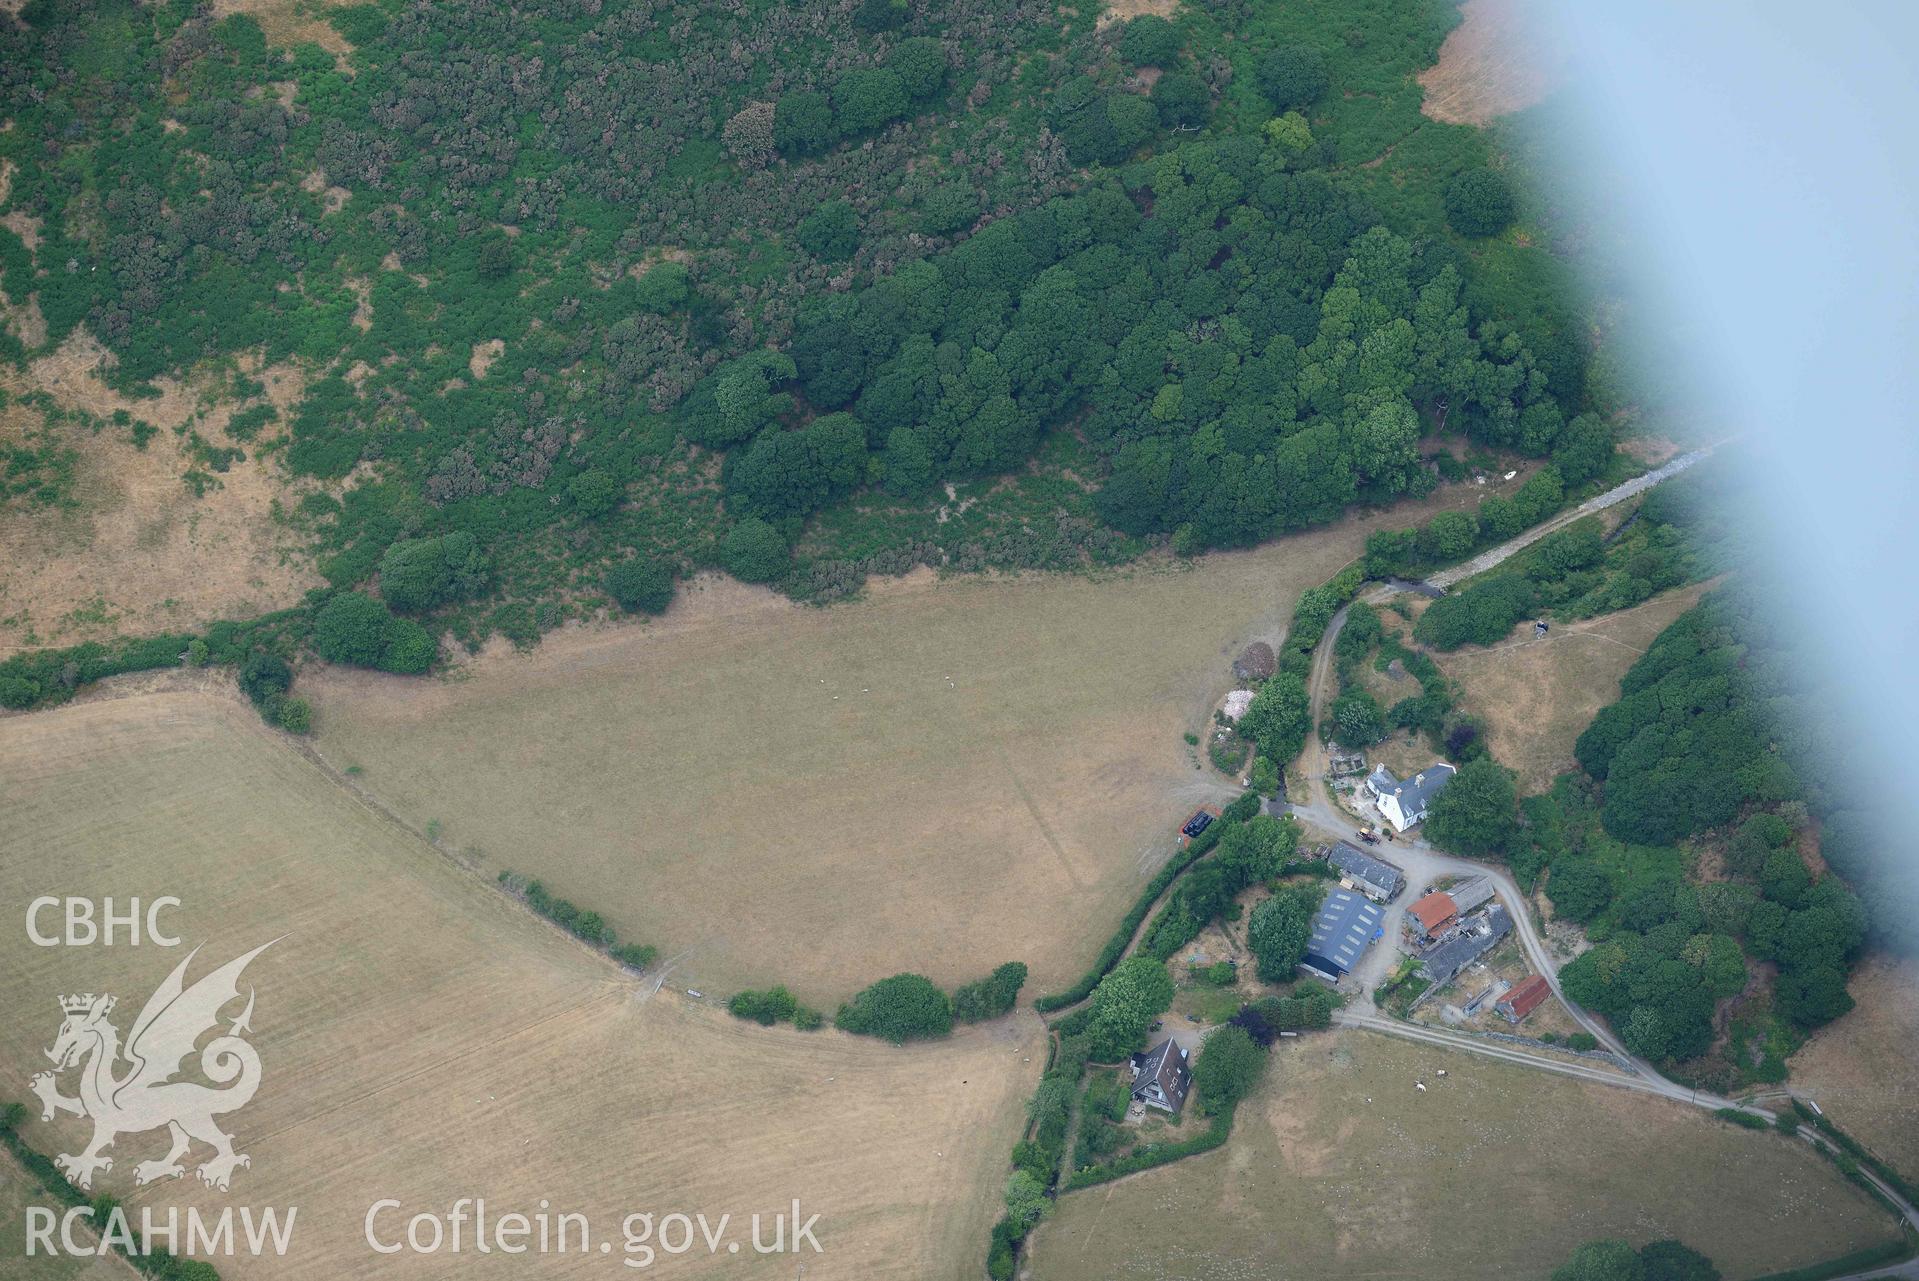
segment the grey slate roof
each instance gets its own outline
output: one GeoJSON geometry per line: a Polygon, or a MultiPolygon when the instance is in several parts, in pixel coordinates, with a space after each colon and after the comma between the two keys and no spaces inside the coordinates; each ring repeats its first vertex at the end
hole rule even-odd
{"type": "Polygon", "coordinates": [[[1132,1092],[1135,1098],[1142,1097],[1147,1086],[1156,1082],[1173,1111],[1179,1110],[1188,1091],[1190,1080],[1190,1070],[1186,1056],[1177,1046],[1173,1039],[1169,1037],[1145,1052],[1133,1056],[1135,1071],[1132,1092]]]}
{"type": "Polygon", "coordinates": [[[1462,933],[1429,949],[1421,958],[1422,968],[1430,982],[1439,986],[1448,982],[1467,966],[1488,952],[1512,930],[1512,922],[1502,905],[1495,905],[1473,929],[1462,933]]]}
{"type": "Polygon", "coordinates": [[[1362,894],[1336,888],[1329,893],[1314,922],[1308,945],[1307,963],[1322,961],[1328,964],[1315,966],[1342,975],[1351,971],[1381,926],[1384,910],[1362,894]]]}
{"type": "Polygon", "coordinates": [[[1490,900],[1494,894],[1494,888],[1489,878],[1479,877],[1455,886],[1446,892],[1454,901],[1457,913],[1462,916],[1490,900]]]}
{"type": "Polygon", "coordinates": [[[1436,762],[1408,779],[1401,780],[1383,765],[1377,766],[1369,776],[1367,782],[1379,794],[1397,794],[1401,809],[1409,814],[1421,814],[1427,809],[1432,798],[1450,782],[1457,768],[1444,762],[1436,762]]]}
{"type": "Polygon", "coordinates": [[[1347,842],[1335,842],[1328,857],[1329,864],[1355,879],[1379,886],[1387,898],[1396,897],[1405,884],[1403,874],[1394,866],[1375,858],[1347,842]]]}

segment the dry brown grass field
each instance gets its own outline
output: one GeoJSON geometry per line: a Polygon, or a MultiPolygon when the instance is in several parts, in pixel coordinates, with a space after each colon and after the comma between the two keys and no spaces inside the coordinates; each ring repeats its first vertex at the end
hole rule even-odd
{"type": "Polygon", "coordinates": [[[435,821],[447,847],[475,854],[483,868],[527,873],[679,961],[686,983],[725,991],[779,980],[827,1008],[872,980],[907,968],[956,985],[1011,959],[1029,964],[1035,993],[1075,978],[1145,880],[1172,849],[1177,823],[1198,804],[1231,796],[1182,743],[1227,686],[1237,646],[1281,629],[1300,590],[1327,578],[1359,551],[1369,527],[1412,520],[1434,503],[1172,568],[1159,561],[1106,580],[1059,576],[935,579],[930,573],[876,585],[868,599],[819,611],[725,581],[698,584],[661,620],[550,635],[533,653],[491,652],[447,680],[423,682],[341,670],[302,676],[326,759],[418,828],[435,821]]]}
{"type": "Polygon", "coordinates": [[[1822,1030],[1790,1060],[1790,1085],[1814,1098],[1834,1120],[1908,1178],[1919,1181],[1919,1081],[1914,1080],[1913,1053],[1919,1042],[1919,962],[1876,953],[1864,962],[1848,984],[1858,1008],[1822,1030]]]}
{"type": "Polygon", "coordinates": [[[1266,1081],[1241,1108],[1234,1133],[1224,1150],[1064,1197],[1035,1239],[1032,1274],[1053,1281],[1194,1278],[1507,1277],[1538,1281],[1584,1240],[1614,1236],[1640,1242],[1674,1235],[1711,1256],[1726,1276],[1738,1278],[1831,1257],[1896,1237],[1894,1222],[1799,1142],[1735,1129],[1683,1105],[1364,1033],[1316,1036],[1276,1048],[1266,1081]]]}
{"type": "Polygon", "coordinates": [[[1539,10],[1522,0],[1468,0],[1461,6],[1462,22],[1443,42],[1437,64],[1417,76],[1425,92],[1422,112],[1441,122],[1481,125],[1541,101],[1561,76],[1567,56],[1549,21],[1535,21],[1539,10]]]}
{"type": "MultiPolygon", "coordinates": [[[[106,418],[120,409],[160,430],[139,450],[126,427],[107,425],[96,433],[78,422],[57,428],[60,444],[77,451],[72,508],[56,511],[16,501],[0,513],[0,657],[12,649],[190,628],[223,617],[244,617],[298,603],[304,591],[317,583],[299,535],[272,520],[273,501],[291,502],[299,496],[260,455],[260,445],[281,428],[269,428],[203,497],[194,495],[182,478],[194,464],[181,431],[195,430],[212,445],[229,445],[223,429],[236,407],[172,379],[158,379],[159,397],[134,401],[108,389],[98,373],[105,350],[80,330],[57,349],[28,363],[24,372],[0,371],[0,385],[15,397],[0,413],[0,440],[18,440],[41,428],[41,413],[16,398],[29,390],[48,393],[64,408],[106,418]]],[[[297,370],[248,368],[282,411],[299,398],[304,386],[297,370]]]]}
{"type": "MultiPolygon", "coordinates": [[[[186,949],[33,947],[20,927],[19,908],[39,893],[182,898],[171,920],[188,945],[206,942],[194,973],[279,937],[245,974],[257,994],[253,1041],[266,1067],[259,1096],[227,1121],[253,1162],[222,1195],[189,1178],[134,1191],[132,1165],[165,1151],[163,1134],[123,1136],[99,1188],[139,1205],[298,1206],[294,1250],[286,1260],[220,1262],[229,1279],[619,1275],[618,1257],[574,1254],[519,1267],[498,1255],[374,1256],[361,1240],[365,1211],[382,1196],[441,1213],[459,1196],[484,1196],[497,1211],[552,1206],[586,1213],[603,1239],[632,1211],[751,1214],[802,1199],[826,1252],[805,1257],[807,1278],[977,1276],[1005,1162],[1044,1047],[1030,1014],[972,1029],[947,1042],[900,1049],[836,1033],[762,1029],[623,973],[343,791],[240,702],[200,693],[144,693],[0,721],[0,894],[13,923],[0,933],[0,1083],[19,1099],[61,1022],[57,996],[79,990],[119,994],[121,1029],[186,949]]],[[[751,1253],[709,1260],[703,1250],[656,1266],[665,1275],[770,1275],[778,1266],[751,1253]]],[[[89,1129],[74,1117],[42,1124],[36,1114],[24,1134],[41,1151],[74,1151],[89,1129]]]]}
{"type": "Polygon", "coordinates": [[[1534,640],[1532,622],[1522,624],[1500,645],[1434,655],[1443,672],[1460,685],[1462,710],[1481,719],[1492,753],[1504,764],[1517,771],[1524,792],[1544,791],[1556,775],[1574,767],[1573,743],[1601,709],[1617,699],[1621,678],[1657,636],[1710,589],[1711,584],[1694,584],[1662,594],[1631,609],[1578,622],[1553,624],[1546,639],[1534,640]]]}

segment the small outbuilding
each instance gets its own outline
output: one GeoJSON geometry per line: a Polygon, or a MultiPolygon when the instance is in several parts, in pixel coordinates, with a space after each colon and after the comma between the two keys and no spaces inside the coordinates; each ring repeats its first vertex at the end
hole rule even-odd
{"type": "Polygon", "coordinates": [[[1370,897],[1380,902],[1389,902],[1403,890],[1406,879],[1400,869],[1375,857],[1344,841],[1334,843],[1328,855],[1328,862],[1344,876],[1370,897]]]}
{"type": "Polygon", "coordinates": [[[1544,1002],[1552,991],[1544,976],[1533,975],[1509,990],[1495,1005],[1495,1010],[1510,1022],[1516,1024],[1520,1022],[1544,1002]]]}

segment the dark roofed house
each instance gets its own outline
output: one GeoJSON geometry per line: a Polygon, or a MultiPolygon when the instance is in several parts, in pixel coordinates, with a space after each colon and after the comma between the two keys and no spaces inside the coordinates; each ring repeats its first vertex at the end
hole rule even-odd
{"type": "Polygon", "coordinates": [[[1484,916],[1475,918],[1455,936],[1437,944],[1421,955],[1421,969],[1433,987],[1443,987],[1469,965],[1481,958],[1511,931],[1512,923],[1503,906],[1495,904],[1484,916]]]}
{"type": "Polygon", "coordinates": [[[1241,681],[1262,680],[1273,675],[1276,670],[1276,655],[1271,646],[1264,642],[1254,642],[1243,649],[1233,665],[1234,676],[1241,681]]]}
{"type": "Polygon", "coordinates": [[[1552,990],[1543,976],[1533,975],[1512,988],[1495,1005],[1495,1010],[1510,1022],[1517,1024],[1544,1002],[1552,990]]]}
{"type": "Polygon", "coordinates": [[[1328,856],[1328,862],[1372,898],[1382,902],[1388,902],[1399,894],[1404,886],[1404,877],[1399,869],[1372,856],[1346,842],[1341,841],[1334,844],[1328,856]]]}
{"type": "Polygon", "coordinates": [[[1369,944],[1382,930],[1383,908],[1360,894],[1343,888],[1330,891],[1315,920],[1301,967],[1310,974],[1335,984],[1355,967],[1369,944]]]}
{"type": "Polygon", "coordinates": [[[1132,1080],[1132,1098],[1142,1104],[1176,1114],[1180,1111],[1190,1086],[1191,1075],[1187,1052],[1170,1037],[1145,1052],[1133,1055],[1131,1060],[1132,1080]]]}

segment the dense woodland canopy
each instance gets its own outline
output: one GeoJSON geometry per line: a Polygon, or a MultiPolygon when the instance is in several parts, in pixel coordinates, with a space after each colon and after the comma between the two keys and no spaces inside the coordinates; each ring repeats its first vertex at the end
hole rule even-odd
{"type": "Polygon", "coordinates": [[[333,486],[288,513],[311,534],[328,581],[437,618],[470,642],[494,630],[521,640],[598,603],[657,609],[659,581],[712,565],[816,599],[856,589],[865,572],[915,563],[1065,567],[1128,556],[1161,537],[1182,551],[1244,544],[1433,485],[1420,443],[1439,428],[1524,454],[1563,453],[1588,402],[1584,325],[1556,258],[1503,235],[1496,156],[1480,131],[1425,120],[1415,79],[1457,14],[1430,3],[1187,6],[1174,18],[1110,24],[1031,0],[966,0],[949,6],[749,0],[724,6],[619,0],[364,4],[325,12],[351,51],[270,44],[255,20],[193,4],[37,0],[0,28],[0,155],[13,167],[10,207],[40,220],[38,249],[0,229],[0,287],[16,303],[37,297],[52,346],[83,325],[112,351],[125,388],[159,375],[226,370],[249,446],[333,486]],[[245,354],[304,366],[308,392],[281,423],[236,361],[245,354]],[[451,535],[471,539],[457,584],[389,590],[384,581],[451,535]],[[949,524],[935,519],[947,484],[976,499],[949,524]],[[467,368],[476,345],[504,344],[483,377],[467,368]]]}

